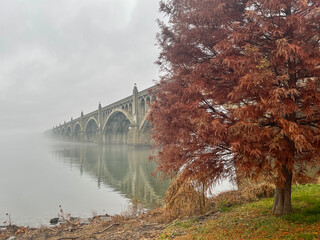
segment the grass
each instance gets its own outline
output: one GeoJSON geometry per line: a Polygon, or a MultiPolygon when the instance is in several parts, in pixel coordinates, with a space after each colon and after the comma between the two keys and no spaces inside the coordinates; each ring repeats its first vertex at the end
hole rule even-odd
{"type": "Polygon", "coordinates": [[[276,217],[272,215],[271,210],[273,202],[273,198],[266,198],[258,201],[235,206],[221,206],[221,213],[216,217],[202,221],[193,219],[178,221],[168,226],[157,239],[320,239],[320,184],[308,184],[306,185],[299,185],[293,186],[292,197],[292,204],[294,209],[294,213],[281,217],[276,217]]]}
{"type": "Polygon", "coordinates": [[[295,212],[292,214],[285,216],[284,219],[294,222],[301,223],[307,223],[311,224],[319,221],[320,217],[320,185],[308,184],[306,185],[298,185],[293,187],[292,201],[295,212]]]}

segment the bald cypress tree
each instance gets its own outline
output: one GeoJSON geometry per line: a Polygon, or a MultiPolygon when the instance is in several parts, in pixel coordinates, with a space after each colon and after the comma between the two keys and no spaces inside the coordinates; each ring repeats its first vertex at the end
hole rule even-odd
{"type": "Polygon", "coordinates": [[[168,22],[159,24],[161,31],[158,36],[158,41],[161,51],[158,62],[165,74],[159,83],[155,92],[157,99],[151,106],[151,120],[154,127],[153,134],[154,146],[157,150],[156,160],[158,164],[157,171],[164,176],[174,176],[178,174],[182,178],[190,178],[209,185],[226,177],[235,177],[234,169],[238,174],[255,180],[261,178],[276,184],[273,210],[274,214],[281,215],[291,212],[291,186],[293,181],[309,181],[306,172],[307,168],[319,166],[320,160],[320,31],[320,1],[316,0],[224,0],[169,0],[160,2],[160,9],[168,18],[168,22]]]}

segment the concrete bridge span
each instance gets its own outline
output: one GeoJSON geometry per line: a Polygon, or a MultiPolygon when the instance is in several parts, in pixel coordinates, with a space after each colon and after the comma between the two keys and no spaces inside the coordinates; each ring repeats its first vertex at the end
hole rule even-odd
{"type": "Polygon", "coordinates": [[[151,92],[152,87],[139,92],[136,85],[133,87],[133,94],[130,96],[104,107],[99,103],[98,109],[85,115],[84,115],[82,111],[80,117],[64,123],[52,128],[53,135],[62,136],[68,139],[76,141],[92,142],[118,144],[141,145],[150,145],[151,128],[147,118],[149,111],[149,106],[153,99],[151,92]]]}

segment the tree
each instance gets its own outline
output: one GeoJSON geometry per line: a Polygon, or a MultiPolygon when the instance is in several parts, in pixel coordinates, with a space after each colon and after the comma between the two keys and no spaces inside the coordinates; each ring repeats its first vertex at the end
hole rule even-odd
{"type": "Polygon", "coordinates": [[[276,186],[273,210],[274,215],[283,215],[292,211],[291,200],[291,182],[308,182],[307,168],[319,166],[320,158],[320,0],[169,0],[160,2],[160,11],[167,15],[167,23],[159,22],[161,31],[158,35],[158,41],[161,51],[158,62],[164,73],[155,91],[156,101],[152,104],[150,119],[154,128],[153,133],[154,146],[156,150],[157,171],[163,176],[171,177],[177,175],[210,185],[226,177],[234,178],[235,173],[255,180],[261,178],[274,182],[276,186]]]}

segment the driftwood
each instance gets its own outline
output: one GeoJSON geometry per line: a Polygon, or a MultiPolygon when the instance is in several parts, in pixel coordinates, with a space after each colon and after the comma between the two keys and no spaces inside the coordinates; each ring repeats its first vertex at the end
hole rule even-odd
{"type": "Polygon", "coordinates": [[[92,218],[94,219],[97,218],[106,217],[110,217],[110,215],[108,214],[104,214],[102,215],[96,215],[92,218]]]}
{"type": "Polygon", "coordinates": [[[106,231],[111,228],[111,227],[121,225],[119,223],[115,223],[108,226],[108,227],[100,231],[93,233],[96,234],[100,234],[106,231]]]}
{"type": "Polygon", "coordinates": [[[56,240],[72,239],[76,239],[81,237],[85,235],[79,235],[81,236],[69,237],[63,237],[56,240]]]}

